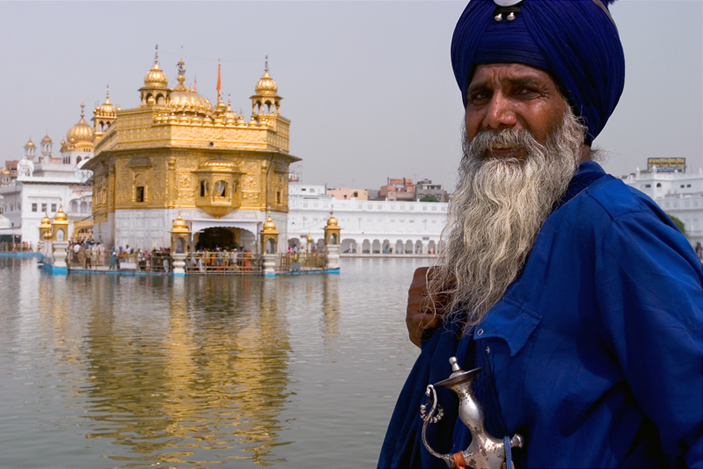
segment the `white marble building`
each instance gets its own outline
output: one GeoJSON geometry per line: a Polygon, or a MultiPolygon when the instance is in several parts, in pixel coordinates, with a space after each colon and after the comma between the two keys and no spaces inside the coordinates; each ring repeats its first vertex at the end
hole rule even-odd
{"type": "Polygon", "coordinates": [[[92,187],[88,184],[92,172],[81,169],[82,164],[93,156],[94,135],[93,128],[86,122],[82,110],[80,121],[67,132],[67,141],[62,141],[60,156],[55,159],[52,154],[52,140],[46,135],[41,142],[41,155],[36,154],[36,146],[30,139],[25,146],[23,158],[18,163],[18,177],[14,180],[0,176],[0,200],[2,204],[2,214],[8,219],[0,228],[0,240],[9,241],[14,240],[31,243],[35,250],[39,239],[38,227],[46,213],[52,219],[60,207],[68,216],[70,237],[75,222],[91,218],[92,208],[92,187]]]}
{"type": "Polygon", "coordinates": [[[625,183],[642,191],[654,200],[664,212],[681,220],[684,224],[689,241],[695,247],[697,243],[703,244],[703,168],[694,168],[694,172],[689,173],[683,172],[660,172],[655,169],[651,172],[639,170],[623,179],[625,183]]]}
{"type": "Polygon", "coordinates": [[[289,196],[288,233],[290,243],[299,246],[305,246],[308,234],[319,247],[323,244],[323,230],[332,210],[341,228],[341,242],[342,252],[371,253],[404,253],[418,253],[425,254],[437,250],[441,232],[446,222],[448,203],[410,202],[400,201],[340,200],[326,194],[325,184],[306,184],[295,182],[289,182],[289,196]]]}

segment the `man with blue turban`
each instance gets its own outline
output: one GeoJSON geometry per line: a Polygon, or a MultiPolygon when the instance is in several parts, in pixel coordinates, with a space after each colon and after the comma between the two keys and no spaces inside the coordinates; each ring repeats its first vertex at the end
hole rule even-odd
{"type": "MultiPolygon", "coordinates": [[[[421,442],[420,404],[427,404],[426,386],[446,379],[452,371],[448,358],[455,357],[463,370],[482,368],[472,388],[485,410],[487,431],[496,438],[520,434],[526,443],[512,454],[515,467],[703,467],[703,269],[688,241],[651,199],[604,172],[597,162],[598,151],[590,148],[619,101],[624,85],[624,53],[606,0],[471,0],[457,24],[451,46],[452,64],[465,108],[464,155],[460,163],[458,188],[451,202],[440,255],[432,269],[418,269],[409,292],[407,322],[410,339],[423,348],[400,395],[384,441],[378,467],[446,467],[444,461],[429,454],[421,442]]],[[[427,428],[428,443],[441,454],[458,454],[469,446],[471,435],[457,416],[458,401],[453,391],[437,386],[438,401],[444,408],[444,418],[427,428]]]]}

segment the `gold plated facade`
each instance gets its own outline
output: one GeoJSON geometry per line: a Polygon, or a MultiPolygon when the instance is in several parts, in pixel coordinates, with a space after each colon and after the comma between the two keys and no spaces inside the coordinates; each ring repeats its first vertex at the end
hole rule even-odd
{"type": "Polygon", "coordinates": [[[104,104],[96,109],[96,124],[103,122],[103,129],[92,129],[96,139],[94,156],[83,168],[93,170],[93,219],[96,224],[108,222],[111,215],[120,210],[165,209],[199,209],[206,214],[217,218],[226,216],[236,210],[288,213],[288,165],[300,159],[289,154],[289,120],[280,115],[280,97],[277,93],[277,86],[268,73],[268,63],[251,99],[254,111],[249,122],[221,101],[213,108],[210,101],[185,85],[185,63],[181,60],[178,65],[177,85],[168,89],[168,78],[160,66],[157,55],[153,66],[145,76],[138,107],[131,109],[114,109],[107,98],[104,104]]]}

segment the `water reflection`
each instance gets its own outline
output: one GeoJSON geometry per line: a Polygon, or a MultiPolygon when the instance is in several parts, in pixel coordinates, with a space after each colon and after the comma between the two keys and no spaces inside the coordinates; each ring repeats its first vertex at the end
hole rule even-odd
{"type": "Polygon", "coordinates": [[[143,278],[130,279],[105,277],[113,294],[92,304],[83,350],[89,385],[78,388],[92,403],[88,417],[98,424],[87,434],[87,438],[110,438],[113,443],[128,446],[130,451],[110,457],[116,461],[206,464],[214,458],[205,452],[213,450],[226,457],[251,459],[259,465],[268,465],[267,456],[278,443],[278,415],[286,399],[288,344],[286,324],[279,313],[275,285],[268,285],[260,279],[202,278],[173,279],[143,278]],[[123,294],[114,295],[116,284],[130,283],[123,294]],[[132,285],[139,289],[139,298],[134,297],[132,285]]]}
{"type": "Polygon", "coordinates": [[[321,331],[324,337],[329,341],[334,341],[338,334],[340,309],[339,298],[339,275],[328,275],[321,279],[323,288],[322,295],[322,324],[321,331]]]}
{"type": "Polygon", "coordinates": [[[398,390],[416,353],[404,335],[402,317],[407,281],[415,265],[411,260],[385,264],[356,260],[339,275],[274,278],[192,277],[176,278],[88,275],[50,276],[36,268],[36,260],[0,259],[0,371],[4,375],[0,383],[0,433],[4,434],[0,467],[67,467],[93,469],[100,467],[249,467],[268,466],[322,468],[330,466],[329,448],[335,448],[335,467],[372,467],[398,390]]]}

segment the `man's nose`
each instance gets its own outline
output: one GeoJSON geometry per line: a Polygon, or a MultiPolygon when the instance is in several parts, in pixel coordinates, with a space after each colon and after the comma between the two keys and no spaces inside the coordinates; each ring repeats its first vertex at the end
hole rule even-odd
{"type": "Polygon", "coordinates": [[[517,117],[509,99],[502,93],[498,92],[494,93],[490,102],[487,107],[486,114],[483,124],[485,129],[501,130],[511,128],[517,124],[517,117]]]}

